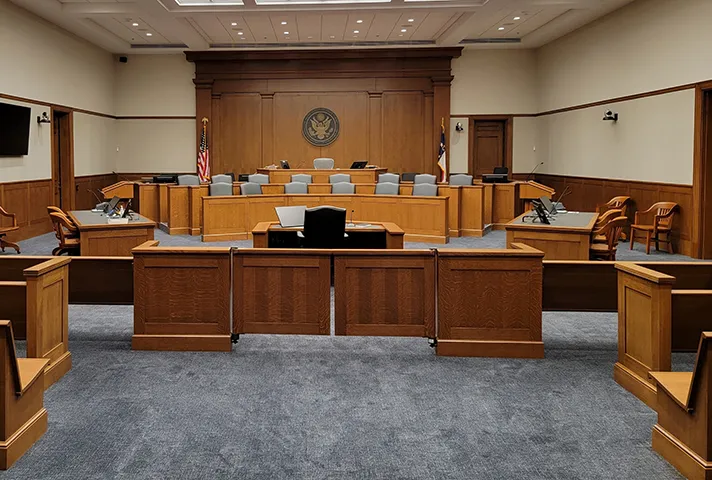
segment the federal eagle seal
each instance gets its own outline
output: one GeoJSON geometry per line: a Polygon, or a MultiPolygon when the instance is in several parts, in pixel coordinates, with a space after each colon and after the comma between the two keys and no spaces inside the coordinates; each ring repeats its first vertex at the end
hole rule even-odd
{"type": "Polygon", "coordinates": [[[302,129],[303,136],[310,144],[320,147],[327,146],[333,143],[337,138],[339,134],[339,120],[335,113],[329,109],[320,107],[312,110],[304,117],[302,129]]]}

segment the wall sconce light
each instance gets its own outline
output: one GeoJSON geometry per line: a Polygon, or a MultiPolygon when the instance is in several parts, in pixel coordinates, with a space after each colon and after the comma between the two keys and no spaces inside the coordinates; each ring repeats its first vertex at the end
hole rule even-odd
{"type": "Polygon", "coordinates": [[[37,116],[37,123],[40,124],[49,124],[52,122],[51,121],[46,112],[43,112],[41,116],[37,116]]]}
{"type": "Polygon", "coordinates": [[[463,126],[461,122],[457,122],[455,128],[456,131],[458,132],[462,132],[464,130],[463,126]]]}
{"type": "Polygon", "coordinates": [[[617,122],[619,117],[618,113],[610,110],[607,110],[604,114],[603,120],[606,121],[610,121],[617,122]]]}

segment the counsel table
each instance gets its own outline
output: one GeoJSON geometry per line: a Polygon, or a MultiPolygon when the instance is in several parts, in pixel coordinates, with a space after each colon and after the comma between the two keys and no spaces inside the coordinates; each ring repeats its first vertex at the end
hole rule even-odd
{"type": "Polygon", "coordinates": [[[511,248],[512,243],[523,243],[544,252],[546,260],[589,260],[590,239],[595,223],[598,217],[598,213],[577,212],[561,213],[554,216],[549,225],[540,223],[538,219],[533,223],[531,218],[525,218],[533,212],[526,212],[505,225],[505,229],[507,233],[507,248],[511,248]]]}
{"type": "Polygon", "coordinates": [[[127,224],[109,224],[105,214],[86,210],[84,211],[70,211],[69,215],[79,229],[80,235],[80,247],[82,256],[130,256],[133,248],[149,240],[153,240],[156,223],[152,220],[138,214],[133,214],[133,219],[127,224]]]}
{"type": "MultiPolygon", "coordinates": [[[[403,249],[404,231],[394,223],[386,222],[355,222],[352,226],[346,225],[346,232],[349,236],[343,248],[361,249],[365,248],[376,249],[403,249]]],[[[285,228],[280,226],[278,222],[259,222],[252,231],[254,248],[294,248],[297,243],[297,232],[303,230],[303,227],[295,227],[285,228]]]]}
{"type": "Polygon", "coordinates": [[[351,183],[357,184],[366,183],[376,183],[378,179],[378,174],[387,173],[387,168],[349,169],[271,169],[264,168],[257,169],[257,173],[269,175],[269,183],[290,183],[292,175],[301,174],[307,174],[312,176],[312,183],[329,183],[329,177],[334,174],[349,174],[351,178],[351,183]]]}

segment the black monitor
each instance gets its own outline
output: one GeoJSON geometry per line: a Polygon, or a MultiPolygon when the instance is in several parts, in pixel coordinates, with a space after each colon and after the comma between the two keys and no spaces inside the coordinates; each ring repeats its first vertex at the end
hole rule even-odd
{"type": "Polygon", "coordinates": [[[532,203],[535,212],[539,220],[542,224],[550,224],[548,217],[543,205],[539,202],[535,200],[532,203]]]}
{"type": "Polygon", "coordinates": [[[238,181],[241,182],[249,182],[249,174],[244,174],[240,173],[242,174],[238,174],[238,181]]]}
{"type": "Polygon", "coordinates": [[[507,166],[498,166],[496,167],[494,167],[493,174],[502,174],[507,175],[509,171],[507,166]]]}
{"type": "Polygon", "coordinates": [[[351,166],[350,169],[365,169],[368,164],[368,161],[354,161],[351,166]]]}
{"type": "Polygon", "coordinates": [[[162,174],[153,177],[153,183],[159,183],[163,184],[170,183],[177,183],[177,175],[173,174],[162,174]]]}
{"type": "Polygon", "coordinates": [[[401,174],[401,181],[404,182],[414,182],[415,176],[418,174],[414,172],[405,172],[401,174]]]}
{"type": "Polygon", "coordinates": [[[343,248],[345,243],[346,209],[330,206],[321,206],[307,209],[304,215],[303,243],[305,248],[343,248]]]}
{"type": "Polygon", "coordinates": [[[483,183],[509,183],[508,175],[506,174],[492,173],[494,174],[483,174],[482,179],[483,183]]]}
{"type": "Polygon", "coordinates": [[[117,196],[113,196],[106,206],[104,211],[105,213],[109,213],[113,212],[116,208],[121,199],[117,196]]]}
{"type": "Polygon", "coordinates": [[[0,156],[23,156],[28,154],[29,150],[31,108],[10,104],[0,103],[0,156]]]}
{"type": "Polygon", "coordinates": [[[132,203],[132,199],[129,199],[126,204],[124,208],[124,210],[122,214],[122,218],[126,218],[130,216],[130,208],[132,203]]]}
{"type": "Polygon", "coordinates": [[[286,160],[280,160],[280,164],[282,169],[289,169],[291,168],[288,161],[286,160]]]}
{"type": "Polygon", "coordinates": [[[541,204],[543,206],[544,210],[550,214],[557,214],[556,207],[551,201],[548,197],[543,196],[538,199],[538,200],[541,204]]]}

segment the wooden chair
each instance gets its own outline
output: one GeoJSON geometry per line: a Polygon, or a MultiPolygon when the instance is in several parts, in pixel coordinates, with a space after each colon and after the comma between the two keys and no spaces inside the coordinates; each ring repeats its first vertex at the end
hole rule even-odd
{"type": "Polygon", "coordinates": [[[591,260],[607,260],[616,261],[617,246],[623,229],[626,225],[628,221],[627,217],[620,216],[610,221],[604,226],[594,232],[593,237],[602,236],[606,239],[606,243],[593,243],[590,248],[589,254],[591,260]]]}
{"type": "Polygon", "coordinates": [[[80,246],[79,232],[77,228],[69,218],[62,213],[52,212],[50,215],[55,233],[58,240],[59,244],[52,252],[52,256],[57,256],[63,253],[74,254],[79,254],[80,246]]]}
{"type": "MultiPolygon", "coordinates": [[[[600,215],[595,224],[593,232],[600,230],[612,220],[618,217],[623,216],[623,210],[619,209],[611,209],[600,215]]],[[[592,242],[597,243],[605,243],[608,241],[604,235],[597,235],[594,233],[592,233],[592,242]]]]}
{"type": "Polygon", "coordinates": [[[2,398],[0,405],[0,417],[2,424],[0,431],[0,469],[6,470],[28,450],[47,430],[47,413],[43,405],[44,385],[44,370],[49,360],[34,358],[18,358],[15,348],[12,326],[8,320],[0,320],[0,362],[2,363],[0,383],[0,394],[2,398]]]}
{"type": "Polygon", "coordinates": [[[20,249],[18,245],[12,242],[10,242],[4,239],[7,233],[20,229],[17,223],[16,214],[12,214],[7,212],[0,206],[0,217],[7,217],[12,219],[12,225],[8,227],[0,226],[0,249],[4,252],[6,247],[14,248],[19,255],[20,249]]]}
{"type": "Polygon", "coordinates": [[[630,201],[630,197],[626,196],[616,196],[603,205],[597,206],[596,212],[600,214],[608,210],[613,209],[618,209],[622,211],[621,215],[626,216],[627,205],[630,201]]]}
{"type": "Polygon", "coordinates": [[[652,431],[652,448],[686,477],[692,479],[712,479],[712,454],[709,447],[712,434],[711,427],[712,398],[709,393],[712,386],[712,332],[702,332],[699,343],[697,357],[693,372],[649,372],[650,376],[657,385],[657,406],[658,420],[652,431]]]}
{"type": "Polygon", "coordinates": [[[668,244],[667,252],[673,254],[671,233],[672,233],[673,220],[674,214],[678,207],[678,204],[671,202],[659,202],[654,204],[647,211],[635,213],[635,220],[630,230],[630,248],[632,251],[635,241],[636,231],[645,232],[646,238],[646,254],[650,254],[650,244],[653,239],[655,241],[656,251],[659,251],[659,243],[663,242],[668,244]],[[640,216],[654,212],[654,217],[653,224],[640,224],[640,216]],[[665,235],[665,240],[660,237],[661,233],[665,235]]]}

